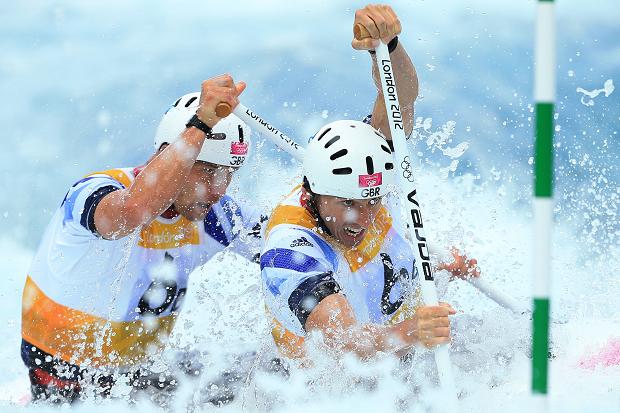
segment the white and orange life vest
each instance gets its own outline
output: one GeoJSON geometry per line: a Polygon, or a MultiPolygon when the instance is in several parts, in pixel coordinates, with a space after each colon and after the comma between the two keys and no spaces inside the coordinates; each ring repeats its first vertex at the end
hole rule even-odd
{"type": "Polygon", "coordinates": [[[169,218],[159,217],[129,236],[116,240],[105,240],[88,228],[88,215],[93,195],[103,188],[119,189],[131,186],[137,170],[125,168],[91,174],[73,185],[48,225],[30,269],[23,292],[22,335],[25,341],[69,363],[81,366],[131,366],[144,360],[149,354],[160,350],[170,334],[183,301],[190,272],[230,245],[237,252],[251,259],[259,252],[258,230],[259,214],[226,195],[211,208],[203,222],[191,222],[178,213],[169,218]]]}
{"type": "Polygon", "coordinates": [[[304,324],[308,313],[301,308],[309,304],[303,301],[315,296],[316,289],[322,289],[322,293],[333,291],[343,293],[351,306],[359,323],[390,324],[411,317],[417,305],[418,289],[418,275],[414,265],[413,250],[392,225],[392,219],[386,207],[381,208],[361,243],[353,248],[344,248],[332,238],[317,231],[315,219],[303,205],[301,187],[297,187],[283,202],[274,209],[266,228],[260,263],[268,313],[273,316],[272,336],[281,353],[292,358],[304,357],[304,324]]]}

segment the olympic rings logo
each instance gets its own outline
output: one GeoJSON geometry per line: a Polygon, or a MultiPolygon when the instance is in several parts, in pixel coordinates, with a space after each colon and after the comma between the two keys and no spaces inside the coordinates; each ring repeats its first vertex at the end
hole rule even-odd
{"type": "Polygon", "coordinates": [[[402,162],[401,161],[402,175],[407,181],[414,183],[412,168],[411,169],[411,164],[409,158],[409,156],[405,156],[402,162]]]}

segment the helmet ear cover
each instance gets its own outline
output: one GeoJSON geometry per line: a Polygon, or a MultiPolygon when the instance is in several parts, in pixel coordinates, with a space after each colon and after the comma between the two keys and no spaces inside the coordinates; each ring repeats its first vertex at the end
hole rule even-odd
{"type": "Polygon", "coordinates": [[[312,191],[310,184],[306,176],[304,176],[302,186],[305,191],[306,195],[306,207],[314,219],[316,223],[318,229],[327,235],[332,236],[331,232],[326,225],[318,210],[317,201],[317,194],[312,191]]]}

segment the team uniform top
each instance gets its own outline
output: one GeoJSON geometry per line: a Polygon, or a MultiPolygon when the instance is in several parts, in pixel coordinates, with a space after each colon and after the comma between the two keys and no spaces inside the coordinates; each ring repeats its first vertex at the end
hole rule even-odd
{"type": "Polygon", "coordinates": [[[229,245],[236,252],[250,259],[258,259],[261,215],[227,195],[211,208],[203,222],[192,222],[170,210],[130,235],[117,240],[104,240],[95,232],[94,213],[97,204],[107,193],[130,186],[140,169],[125,168],[99,172],[88,176],[73,185],[48,225],[29,272],[23,293],[22,336],[25,341],[69,363],[88,366],[126,366],[141,361],[149,354],[160,349],[171,332],[186,292],[189,273],[229,245]]]}
{"type": "Polygon", "coordinates": [[[343,293],[350,304],[358,323],[391,324],[412,316],[417,303],[418,277],[411,248],[392,225],[392,219],[386,207],[382,206],[374,221],[360,244],[351,249],[342,248],[334,239],[319,232],[314,218],[303,204],[301,188],[297,187],[273,212],[265,232],[265,243],[260,261],[261,271],[268,311],[273,317],[272,336],[280,351],[290,357],[303,357],[304,325],[309,314],[319,301],[332,293],[343,293]]]}

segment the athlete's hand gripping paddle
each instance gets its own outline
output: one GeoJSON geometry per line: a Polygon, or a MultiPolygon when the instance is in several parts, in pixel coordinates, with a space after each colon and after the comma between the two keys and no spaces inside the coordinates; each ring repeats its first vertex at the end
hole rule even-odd
{"type": "MultiPolygon", "coordinates": [[[[389,52],[385,43],[381,42],[375,50],[377,67],[380,74],[382,88],[392,140],[394,147],[394,164],[399,166],[398,181],[398,192],[407,224],[406,230],[410,240],[414,245],[416,270],[421,277],[421,289],[424,302],[430,306],[438,306],[438,300],[428,245],[424,232],[422,217],[413,178],[412,164],[407,147],[403,121],[396,88],[396,84],[389,52]]],[[[447,343],[439,346],[434,350],[434,354],[445,402],[445,411],[452,412],[457,411],[457,397],[447,343]]],[[[362,24],[357,24],[354,28],[354,34],[359,41],[371,36],[362,24]]]]}
{"type": "Polygon", "coordinates": [[[220,118],[224,118],[228,116],[232,111],[231,107],[228,103],[222,102],[221,102],[216,105],[215,111],[216,115],[220,118]]]}

